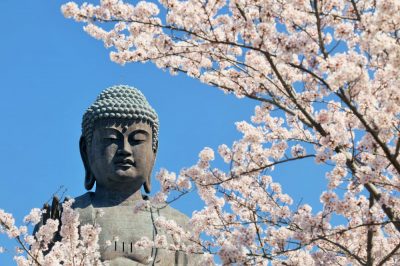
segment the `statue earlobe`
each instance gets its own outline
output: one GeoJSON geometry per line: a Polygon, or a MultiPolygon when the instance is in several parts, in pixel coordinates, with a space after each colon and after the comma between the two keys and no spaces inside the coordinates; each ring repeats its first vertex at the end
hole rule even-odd
{"type": "MultiPolygon", "coordinates": [[[[151,172],[150,172],[148,177],[145,179],[147,179],[143,185],[144,187],[144,189],[146,193],[150,193],[151,191],[151,172]]],[[[153,169],[157,152],[158,146],[158,142],[157,142],[154,149],[153,150],[153,157],[152,162],[151,169],[153,169]]]]}
{"type": "MultiPolygon", "coordinates": [[[[152,181],[147,181],[143,184],[145,192],[149,194],[151,191],[151,184],[150,182],[152,181]]],[[[151,177],[147,178],[150,179],[150,178],[151,177]]]]}
{"type": "Polygon", "coordinates": [[[85,172],[84,187],[88,190],[92,189],[94,185],[96,179],[95,178],[92,174],[90,168],[88,157],[87,145],[86,140],[84,136],[81,136],[79,143],[80,152],[83,164],[84,164],[85,172]]]}

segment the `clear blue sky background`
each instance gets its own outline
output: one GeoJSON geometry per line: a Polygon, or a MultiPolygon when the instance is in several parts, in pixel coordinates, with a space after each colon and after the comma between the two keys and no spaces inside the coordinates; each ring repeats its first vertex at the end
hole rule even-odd
{"type": "MultiPolygon", "coordinates": [[[[101,42],[94,40],[81,30],[83,25],[64,18],[60,11],[60,5],[65,1],[28,1],[0,0],[0,8],[3,12],[0,21],[2,28],[0,46],[0,114],[1,118],[0,139],[0,208],[13,213],[19,224],[32,207],[41,207],[61,185],[68,189],[66,194],[74,197],[84,193],[83,180],[84,173],[78,149],[82,113],[93,101],[100,91],[115,84],[127,84],[140,88],[160,116],[160,143],[158,156],[153,175],[162,167],[174,171],[196,164],[198,152],[206,146],[216,149],[222,143],[229,145],[240,137],[233,122],[250,119],[256,102],[244,99],[239,99],[180,74],[174,77],[150,64],[130,64],[123,66],[110,62],[108,52],[101,42]]],[[[291,163],[279,168],[273,176],[296,201],[309,202],[317,211],[320,207],[319,196],[325,185],[325,178],[321,167],[315,167],[312,159],[304,163],[291,163]]],[[[201,202],[193,196],[174,203],[174,207],[189,215],[195,210],[202,207],[201,202]]],[[[14,265],[11,253],[0,254],[0,265],[14,265]]],[[[0,234],[0,246],[12,247],[14,243],[0,234]]],[[[153,193],[157,191],[158,185],[153,183],[153,193]]]]}

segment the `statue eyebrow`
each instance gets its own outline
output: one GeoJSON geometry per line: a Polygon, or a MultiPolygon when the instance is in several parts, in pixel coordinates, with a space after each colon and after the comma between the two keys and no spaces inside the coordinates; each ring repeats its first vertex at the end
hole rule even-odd
{"type": "Polygon", "coordinates": [[[141,133],[146,135],[147,136],[151,135],[145,130],[141,129],[136,129],[138,130],[135,130],[129,134],[136,134],[141,133]]]}
{"type": "Polygon", "coordinates": [[[111,131],[122,134],[123,133],[118,130],[119,129],[104,127],[106,128],[102,128],[102,131],[107,131],[105,132],[110,131],[111,131]]]}

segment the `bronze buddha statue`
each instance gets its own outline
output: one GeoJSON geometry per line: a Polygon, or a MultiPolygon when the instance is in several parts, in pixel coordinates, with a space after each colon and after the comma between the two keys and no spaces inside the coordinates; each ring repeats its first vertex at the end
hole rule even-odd
{"type": "Polygon", "coordinates": [[[187,216],[168,206],[162,209],[134,213],[133,209],[136,203],[142,199],[141,187],[143,186],[146,193],[150,193],[151,185],[151,173],[155,162],[158,144],[158,117],[156,113],[139,90],[126,86],[114,86],[103,91],[92,105],[88,108],[83,117],[80,150],[86,173],[84,185],[87,190],[91,190],[95,186],[95,190],[76,198],[73,207],[79,212],[81,224],[99,224],[101,228],[99,239],[100,252],[102,261],[107,261],[113,266],[148,265],[195,265],[194,259],[179,251],[173,252],[155,248],[143,249],[136,249],[134,244],[144,236],[152,240],[157,232],[153,222],[156,217],[161,216],[172,219],[185,228],[189,220],[187,216]],[[103,216],[98,215],[100,208],[103,216]]]}

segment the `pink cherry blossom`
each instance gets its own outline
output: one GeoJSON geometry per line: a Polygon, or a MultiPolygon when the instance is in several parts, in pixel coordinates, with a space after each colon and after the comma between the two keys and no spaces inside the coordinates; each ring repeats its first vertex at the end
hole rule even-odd
{"type": "MultiPolygon", "coordinates": [[[[83,225],[79,225],[79,214],[71,208],[72,200],[64,202],[63,206],[61,230],[59,230],[59,220],[48,219],[45,224],[40,226],[39,230],[33,235],[28,235],[28,228],[25,226],[16,227],[14,219],[11,214],[6,213],[0,209],[0,224],[1,232],[5,233],[16,240],[19,245],[15,249],[16,255],[14,259],[17,265],[57,265],[61,264],[72,265],[78,261],[83,265],[103,265],[100,260],[100,256],[98,243],[98,236],[101,230],[98,226],[89,224],[83,225]],[[54,236],[58,231],[62,237],[60,241],[55,241],[54,236]]],[[[29,215],[24,218],[24,222],[28,224],[36,224],[38,216],[43,212],[39,209],[34,208],[29,215]]],[[[0,250],[5,251],[1,247],[0,250]]]]}

